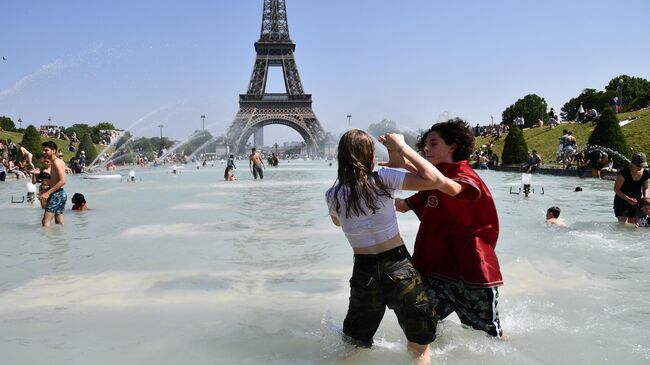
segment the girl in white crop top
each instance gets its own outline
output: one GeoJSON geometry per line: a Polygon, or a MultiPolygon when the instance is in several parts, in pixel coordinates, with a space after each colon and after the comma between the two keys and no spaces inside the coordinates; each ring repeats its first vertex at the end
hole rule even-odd
{"type": "Polygon", "coordinates": [[[429,344],[435,337],[435,323],[425,329],[433,332],[430,337],[422,335],[423,328],[415,331],[411,323],[429,323],[427,318],[410,322],[409,316],[433,316],[432,310],[422,314],[402,308],[393,308],[390,304],[394,290],[390,285],[402,285],[395,277],[404,278],[404,272],[414,273],[407,278],[417,285],[407,296],[397,301],[419,300],[412,307],[429,307],[421,280],[412,265],[400,233],[394,205],[393,194],[399,190],[428,190],[444,188],[447,178],[431,164],[405,143],[402,134],[388,134],[379,138],[389,151],[389,161],[379,165],[400,165],[393,162],[402,160],[415,171],[407,172],[383,168],[374,173],[375,150],[373,139],[362,130],[349,130],[341,137],[338,147],[338,176],[334,184],[325,194],[331,218],[334,224],[341,227],[355,254],[350,301],[343,329],[345,339],[358,345],[371,346],[373,333],[381,320],[381,316],[365,313],[375,309],[377,300],[384,300],[395,312],[408,340],[408,348],[413,351],[421,363],[429,363],[429,344]],[[368,283],[363,288],[353,287],[353,282],[359,282],[358,275],[365,275],[361,281],[368,283]],[[364,303],[369,295],[380,295],[371,303],[364,303]],[[396,275],[389,269],[400,265],[400,274],[396,275]],[[377,266],[377,270],[368,270],[368,264],[377,266]],[[373,285],[373,280],[383,283],[379,286],[373,285]],[[406,259],[395,253],[406,253],[406,259]],[[389,260],[401,260],[394,263],[389,260]]]}

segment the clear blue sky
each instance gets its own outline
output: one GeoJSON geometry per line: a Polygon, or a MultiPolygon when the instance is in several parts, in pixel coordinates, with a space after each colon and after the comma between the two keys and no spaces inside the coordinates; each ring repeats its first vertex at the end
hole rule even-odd
{"type": "MultiPolygon", "coordinates": [[[[531,1],[335,0],[287,0],[291,37],[297,45],[296,58],[306,92],[313,94],[313,106],[325,129],[336,133],[347,128],[346,114],[352,114],[352,126],[363,128],[386,117],[414,130],[450,116],[463,117],[473,124],[499,120],[503,109],[528,93],[538,93],[556,110],[586,87],[602,89],[611,78],[621,74],[650,78],[650,0],[600,1],[531,1]]],[[[212,132],[224,132],[238,110],[238,94],[246,91],[255,55],[253,43],[259,38],[262,0],[207,0],[1,1],[0,53],[7,61],[0,61],[0,114],[39,126],[50,117],[58,124],[112,122],[123,129],[154,110],[134,131],[145,136],[157,135],[159,122],[166,125],[163,133],[177,139],[186,136],[201,125],[200,115],[204,114],[212,132]]],[[[299,140],[298,134],[280,125],[267,132],[267,140],[299,140]]]]}

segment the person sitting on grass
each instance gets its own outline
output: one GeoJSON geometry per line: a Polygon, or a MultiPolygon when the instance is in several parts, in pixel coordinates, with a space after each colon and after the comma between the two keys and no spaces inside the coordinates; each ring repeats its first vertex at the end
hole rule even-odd
{"type": "Polygon", "coordinates": [[[559,207],[555,206],[553,207],[548,208],[546,215],[546,223],[549,225],[554,225],[562,227],[566,227],[567,225],[560,219],[559,218],[561,210],[559,207]]]}

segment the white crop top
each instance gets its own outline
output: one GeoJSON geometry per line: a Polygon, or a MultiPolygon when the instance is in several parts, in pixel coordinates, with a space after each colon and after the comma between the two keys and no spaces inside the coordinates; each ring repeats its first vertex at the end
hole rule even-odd
{"type": "MultiPolygon", "coordinates": [[[[337,196],[333,196],[335,191],[335,186],[326,191],[326,198],[329,210],[331,216],[337,217],[346,236],[350,244],[354,248],[367,247],[381,243],[395,236],[399,233],[399,228],[393,198],[383,196],[377,197],[377,205],[379,208],[374,214],[369,211],[367,215],[353,216],[346,218],[345,214],[347,206],[344,199],[342,199],[343,195],[347,192],[348,188],[342,186],[337,196]],[[340,212],[336,212],[336,198],[340,203],[340,212]]],[[[383,168],[378,171],[379,176],[388,189],[392,192],[402,189],[405,173],[397,170],[383,168]]]]}

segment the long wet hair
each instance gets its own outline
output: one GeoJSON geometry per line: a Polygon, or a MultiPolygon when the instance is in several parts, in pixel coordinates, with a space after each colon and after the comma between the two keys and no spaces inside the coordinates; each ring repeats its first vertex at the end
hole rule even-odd
{"type": "Polygon", "coordinates": [[[227,166],[224,172],[224,179],[228,180],[228,172],[233,171],[233,167],[231,166],[227,166]]]}
{"type": "Polygon", "coordinates": [[[374,213],[380,208],[377,198],[382,196],[391,198],[391,193],[376,172],[373,172],[375,151],[373,139],[364,131],[353,129],[346,132],[341,138],[338,145],[338,175],[328,198],[336,200],[335,209],[340,214],[341,205],[338,198],[340,190],[345,187],[341,196],[346,201],[346,217],[366,215],[370,212],[374,213]]]}

